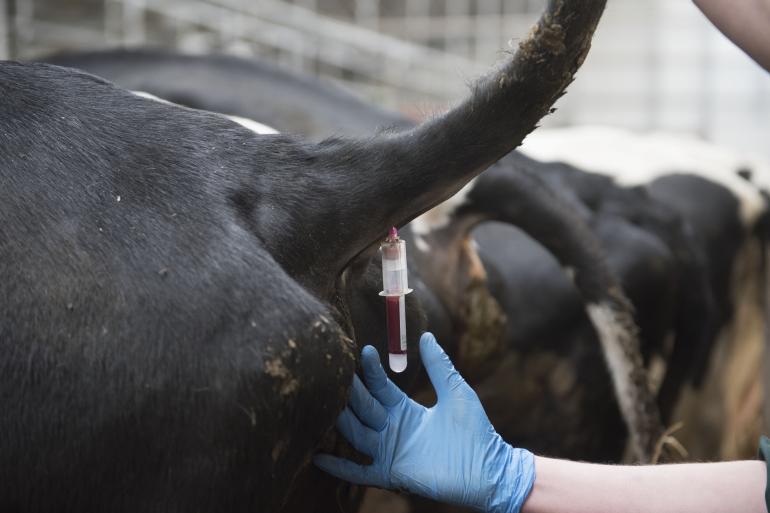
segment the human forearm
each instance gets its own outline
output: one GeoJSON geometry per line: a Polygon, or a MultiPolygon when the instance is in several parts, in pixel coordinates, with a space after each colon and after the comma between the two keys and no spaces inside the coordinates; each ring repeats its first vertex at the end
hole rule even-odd
{"type": "Polygon", "coordinates": [[[619,466],[590,464],[536,457],[535,463],[536,477],[533,489],[523,508],[521,513],[664,513],[675,512],[766,513],[764,491],[767,478],[764,462],[756,461],[648,466],[619,466]]]}
{"type": "Polygon", "coordinates": [[[714,25],[761,66],[770,72],[770,0],[694,0],[695,3],[714,25]]]}

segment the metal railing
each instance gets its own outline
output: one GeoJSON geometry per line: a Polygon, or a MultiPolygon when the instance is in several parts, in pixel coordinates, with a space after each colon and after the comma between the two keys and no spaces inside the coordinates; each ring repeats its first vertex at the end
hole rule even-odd
{"type": "MultiPolygon", "coordinates": [[[[509,37],[524,37],[546,0],[0,0],[0,56],[27,59],[60,50],[146,45],[204,53],[218,52],[265,58],[287,68],[335,80],[375,102],[419,114],[442,106],[466,93],[466,83],[486,71],[508,48],[509,37]]],[[[543,121],[547,125],[601,123],[645,130],[663,128],[690,132],[740,149],[755,150],[770,156],[770,80],[738,50],[725,41],[688,0],[615,0],[609,2],[588,58],[566,97],[559,101],[557,113],[543,121]]]]}
{"type": "Polygon", "coordinates": [[[408,17],[383,17],[378,0],[338,1],[338,9],[320,10],[317,0],[280,1],[276,0],[108,0],[89,2],[90,8],[82,11],[78,20],[61,19],[49,14],[57,0],[1,0],[12,8],[3,9],[4,13],[13,12],[13,19],[5,20],[5,37],[10,43],[0,47],[0,55],[24,59],[59,50],[110,46],[159,45],[190,51],[266,55],[300,71],[319,73],[352,84],[382,102],[393,105],[403,101],[430,100],[444,102],[462,94],[467,80],[484,72],[497,54],[505,25],[527,26],[533,16],[519,13],[502,16],[501,0],[479,0],[479,5],[498,5],[496,12],[480,12],[477,21],[463,22],[455,6],[468,2],[449,1],[443,20],[428,16],[425,0],[406,1],[408,17]],[[494,43],[477,44],[474,48],[489,48],[483,62],[461,48],[470,48],[470,27],[484,34],[483,40],[495,39],[494,43]],[[409,33],[423,34],[428,23],[433,28],[422,39],[408,38],[409,33]],[[466,42],[458,47],[458,39],[466,42]]]}

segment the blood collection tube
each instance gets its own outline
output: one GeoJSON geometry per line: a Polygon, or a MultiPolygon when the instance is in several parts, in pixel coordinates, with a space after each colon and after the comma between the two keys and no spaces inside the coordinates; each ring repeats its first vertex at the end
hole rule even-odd
{"type": "Polygon", "coordinates": [[[407,340],[406,333],[405,300],[404,296],[413,291],[408,288],[407,264],[405,248],[405,242],[398,237],[397,229],[393,227],[380,247],[382,259],[383,291],[379,294],[385,297],[387,336],[390,368],[395,372],[403,372],[407,366],[407,340]]]}

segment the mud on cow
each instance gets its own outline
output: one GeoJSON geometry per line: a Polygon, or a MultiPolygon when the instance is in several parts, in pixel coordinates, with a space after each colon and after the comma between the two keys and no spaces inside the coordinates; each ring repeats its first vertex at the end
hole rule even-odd
{"type": "MultiPolygon", "coordinates": [[[[0,362],[4,412],[0,422],[0,504],[4,510],[163,511],[279,511],[293,488],[306,481],[310,460],[344,404],[357,353],[351,325],[349,294],[363,272],[355,263],[373,247],[391,225],[401,225],[448,197],[519,143],[562,93],[584,58],[604,2],[553,2],[511,60],[478,83],[469,99],[445,115],[407,131],[361,140],[336,138],[314,143],[283,135],[260,136],[222,116],[172,106],[142,98],[88,74],[50,65],[5,63],[0,66],[0,165],[4,184],[0,206],[0,362]]],[[[305,488],[310,501],[319,491],[305,488]]]]}

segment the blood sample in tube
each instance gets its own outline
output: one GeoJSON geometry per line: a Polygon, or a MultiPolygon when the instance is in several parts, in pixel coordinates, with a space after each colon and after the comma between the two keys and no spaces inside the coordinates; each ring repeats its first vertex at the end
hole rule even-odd
{"type": "Polygon", "coordinates": [[[405,249],[405,242],[399,238],[396,228],[391,228],[387,237],[380,247],[382,256],[383,290],[380,294],[385,297],[386,313],[387,338],[389,357],[389,367],[395,372],[401,372],[407,368],[407,345],[405,307],[405,300],[404,296],[412,291],[408,286],[407,267],[405,249]]]}

